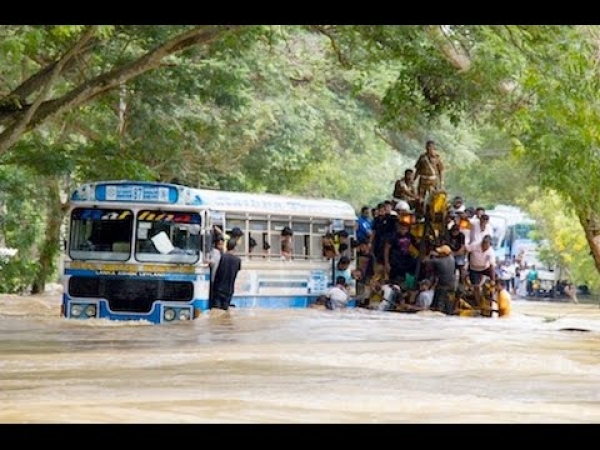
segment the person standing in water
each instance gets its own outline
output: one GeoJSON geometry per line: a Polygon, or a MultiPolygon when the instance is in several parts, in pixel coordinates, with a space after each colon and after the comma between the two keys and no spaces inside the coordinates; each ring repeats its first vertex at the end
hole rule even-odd
{"type": "Polygon", "coordinates": [[[221,256],[215,276],[213,287],[213,308],[228,311],[230,306],[235,289],[235,282],[238,274],[241,269],[241,258],[235,254],[235,250],[237,241],[234,239],[229,239],[226,245],[227,251],[221,256]]]}

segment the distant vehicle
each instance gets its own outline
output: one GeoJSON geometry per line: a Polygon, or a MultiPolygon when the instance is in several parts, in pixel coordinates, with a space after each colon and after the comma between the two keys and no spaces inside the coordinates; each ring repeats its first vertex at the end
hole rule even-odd
{"type": "Polygon", "coordinates": [[[488,212],[495,235],[494,247],[496,252],[496,257],[500,259],[514,259],[520,256],[522,260],[530,267],[535,265],[538,272],[539,284],[538,294],[542,296],[554,297],[560,270],[554,267],[549,267],[539,259],[539,250],[543,243],[533,239],[532,235],[536,228],[536,222],[517,208],[501,205],[488,212]]]}
{"type": "Polygon", "coordinates": [[[0,247],[0,258],[10,258],[14,256],[15,256],[18,251],[17,249],[11,248],[2,247],[1,249],[0,247]]]}
{"type": "Polygon", "coordinates": [[[531,233],[535,228],[535,221],[531,219],[518,208],[504,205],[500,205],[495,208],[485,212],[490,218],[490,223],[494,231],[493,244],[497,259],[512,259],[518,255],[520,251],[526,248],[532,248],[536,246],[535,242],[531,238],[531,233]]]}

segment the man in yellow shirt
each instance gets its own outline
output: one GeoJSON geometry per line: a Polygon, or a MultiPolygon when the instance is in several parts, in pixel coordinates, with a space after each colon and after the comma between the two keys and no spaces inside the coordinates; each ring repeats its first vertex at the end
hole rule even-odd
{"type": "Polygon", "coordinates": [[[496,293],[495,298],[496,302],[498,306],[498,313],[499,317],[505,317],[510,315],[511,309],[511,304],[512,300],[511,295],[506,288],[506,284],[505,280],[496,279],[494,288],[496,293]]]}

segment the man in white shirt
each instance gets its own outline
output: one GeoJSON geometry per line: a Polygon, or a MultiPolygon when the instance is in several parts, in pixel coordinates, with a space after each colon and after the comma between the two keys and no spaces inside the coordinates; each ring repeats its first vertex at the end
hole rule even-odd
{"type": "Polygon", "coordinates": [[[433,299],[434,295],[434,291],[431,286],[433,285],[430,280],[426,278],[419,282],[419,290],[416,295],[414,304],[410,305],[410,309],[415,310],[421,311],[430,309],[433,299]]]}
{"type": "Polygon", "coordinates": [[[474,289],[474,294],[477,305],[480,303],[480,298],[481,288],[488,277],[493,284],[495,281],[495,270],[496,262],[494,250],[491,245],[492,241],[491,235],[486,235],[479,241],[465,246],[470,253],[469,264],[469,280],[474,289]]]}
{"type": "Polygon", "coordinates": [[[489,216],[486,214],[482,214],[478,221],[472,222],[470,232],[470,236],[469,243],[472,244],[480,243],[484,236],[489,235],[490,237],[494,235],[493,229],[489,221],[489,216]]]}
{"type": "Polygon", "coordinates": [[[350,297],[347,291],[346,286],[346,279],[342,276],[338,276],[336,280],[336,284],[327,291],[325,295],[327,299],[326,304],[327,309],[336,310],[342,309],[346,308],[350,297]]]}

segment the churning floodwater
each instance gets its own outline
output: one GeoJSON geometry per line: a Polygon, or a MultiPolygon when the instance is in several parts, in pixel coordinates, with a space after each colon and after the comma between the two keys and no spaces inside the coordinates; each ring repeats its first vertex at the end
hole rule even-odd
{"type": "Polygon", "coordinates": [[[202,317],[195,321],[162,326],[136,322],[84,321],[61,319],[59,295],[0,297],[0,423],[595,423],[600,421],[600,309],[598,305],[516,300],[510,318],[449,317],[433,312],[410,314],[353,309],[341,312],[310,309],[270,310],[233,310],[230,317],[202,317]]]}

